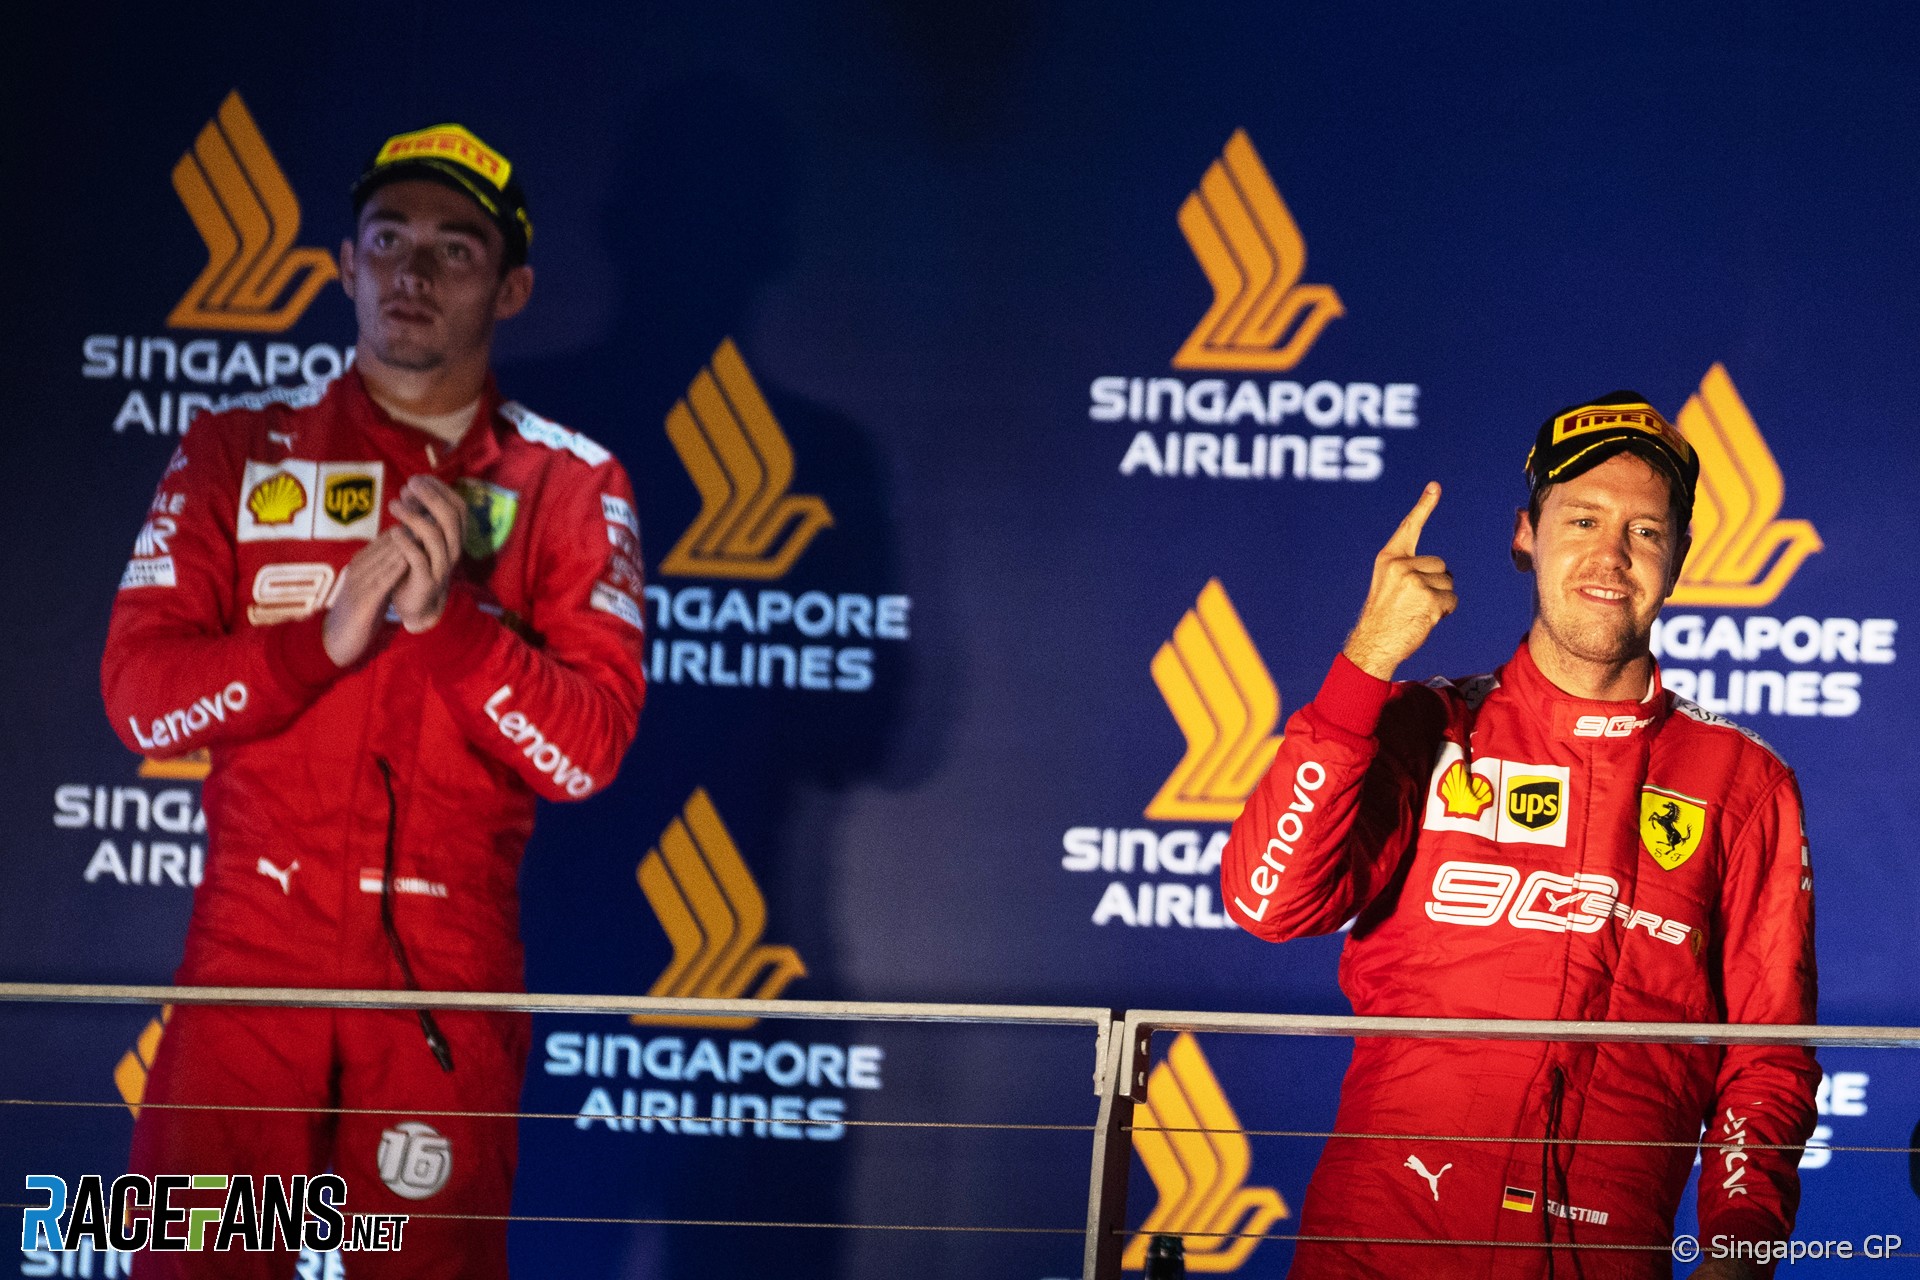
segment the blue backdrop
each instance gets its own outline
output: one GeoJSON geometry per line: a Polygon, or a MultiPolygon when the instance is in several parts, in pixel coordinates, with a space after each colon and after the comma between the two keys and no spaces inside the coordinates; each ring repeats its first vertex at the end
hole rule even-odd
{"type": "MultiPolygon", "coordinates": [[[[649,992],[697,913],[636,874],[688,809],[709,805],[728,835],[696,849],[736,908],[764,898],[757,967],[737,994],[1341,1013],[1336,937],[1267,948],[1224,924],[1212,884],[1218,842],[1282,720],[1311,695],[1363,597],[1372,553],[1430,477],[1447,487],[1423,545],[1449,559],[1463,602],[1406,674],[1487,670],[1526,627],[1527,589],[1505,555],[1527,441],[1544,413],[1624,384],[1643,390],[1703,446],[1714,524],[1658,636],[1672,684],[1757,730],[1800,772],[1817,875],[1823,1022],[1915,1024],[1915,757],[1904,630],[1920,591],[1906,562],[1916,487],[1914,16],[1874,5],[1061,7],[1024,0],[757,2],[560,14],[483,0],[457,10],[385,5],[80,12],[22,29],[5,60],[11,304],[0,311],[12,481],[4,505],[8,733],[0,736],[0,964],[7,979],[165,982],[177,960],[202,846],[196,782],[129,758],[103,722],[95,672],[116,580],[183,420],[224,396],[333,372],[353,340],[349,307],[317,258],[349,229],[345,185],[388,133],[457,118],[514,160],[537,224],[535,303],[499,335],[505,390],[614,450],[634,475],[645,541],[651,689],[638,741],[608,793],[543,813],[522,880],[532,990],[649,992]],[[745,427],[763,455],[793,457],[782,536],[760,549],[702,547],[702,487],[746,483],[708,450],[721,422],[667,419],[705,370],[764,412],[745,427]],[[221,248],[200,229],[258,206],[281,238],[221,248]],[[236,257],[254,266],[251,290],[204,276],[236,257]]],[[[1086,1135],[787,1128],[790,1118],[1092,1122],[1085,1035],[770,1022],[721,1029],[553,1017],[538,1028],[523,1122],[519,1213],[1078,1227],[1084,1211],[1086,1135]]],[[[514,1261],[527,1274],[845,1277],[1077,1274],[1078,1239],[551,1225],[515,1228],[514,1261]]],[[[1317,1130],[1330,1121],[1344,1045],[1214,1037],[1162,1065],[1162,1089],[1265,1129],[1317,1130]]],[[[8,1010],[0,1089],[10,1098],[137,1099],[153,1010],[8,1010]]],[[[1810,1152],[1802,1237],[1920,1231],[1901,1155],[1810,1152]]],[[[127,1110],[0,1109],[0,1181],[124,1168],[127,1110]]],[[[1896,1053],[1824,1053],[1823,1140],[1901,1146],[1920,1111],[1916,1072],[1896,1053]]],[[[1257,1136],[1190,1169],[1233,1221],[1293,1230],[1315,1143],[1257,1136]]],[[[1165,1153],[1140,1151],[1132,1220],[1205,1229],[1160,1202],[1165,1153]]],[[[1277,1276],[1288,1248],[1195,1244],[1196,1268],[1277,1276]]]]}

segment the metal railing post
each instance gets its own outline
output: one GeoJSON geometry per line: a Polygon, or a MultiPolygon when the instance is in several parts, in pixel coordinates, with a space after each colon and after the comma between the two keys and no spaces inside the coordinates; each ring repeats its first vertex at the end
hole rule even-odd
{"type": "Polygon", "coordinates": [[[1103,1036],[1108,1052],[1101,1080],[1100,1099],[1094,1134],[1086,1237],[1083,1258],[1083,1280],[1117,1280],[1120,1275],[1132,1150],[1131,1133],[1136,1095],[1144,1081],[1151,1032],[1136,1034],[1130,1016],[1125,1023],[1115,1022],[1103,1036]]]}

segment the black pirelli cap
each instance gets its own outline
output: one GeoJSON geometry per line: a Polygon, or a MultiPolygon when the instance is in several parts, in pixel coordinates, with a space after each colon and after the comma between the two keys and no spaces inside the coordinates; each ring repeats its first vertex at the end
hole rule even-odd
{"type": "Polygon", "coordinates": [[[394,136],[381,145],[350,190],[356,218],[372,192],[391,182],[415,178],[434,181],[465,194],[476,202],[503,234],[508,264],[525,263],[532,238],[532,227],[521,186],[512,176],[512,164],[461,124],[444,124],[394,136]]]}
{"type": "Polygon", "coordinates": [[[1640,393],[1622,390],[1557,412],[1542,424],[1525,464],[1530,496],[1552,484],[1570,480],[1615,455],[1628,451],[1649,462],[1672,480],[1681,506],[1690,516],[1699,472],[1698,457],[1689,442],[1640,393]]]}

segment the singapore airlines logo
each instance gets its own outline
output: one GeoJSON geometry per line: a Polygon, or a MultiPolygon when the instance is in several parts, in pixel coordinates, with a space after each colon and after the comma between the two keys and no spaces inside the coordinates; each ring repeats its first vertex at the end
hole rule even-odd
{"type": "Polygon", "coordinates": [[[1278,690],[1220,581],[1212,578],[1151,662],[1152,676],[1188,743],[1186,752],[1144,812],[1150,820],[1232,822],[1272,760],[1282,738],[1273,733],[1281,718],[1278,690]]]}
{"type": "Polygon", "coordinates": [[[117,1089],[135,1119],[137,1119],[149,1076],[163,1033],[165,1021],[171,1016],[171,1005],[163,1007],[160,1015],[152,1019],[139,1035],[135,1043],[122,1057],[116,1066],[113,1076],[117,1089]]]}
{"type": "Polygon", "coordinates": [[[210,261],[167,317],[171,327],[277,333],[294,325],[319,291],[338,274],[331,256],[323,249],[295,247],[301,221],[299,202],[239,94],[234,90],[200,132],[192,149],[181,157],[171,174],[174,188],[206,244],[210,261]]]}
{"type": "Polygon", "coordinates": [[[1824,546],[1812,523],[1803,519],[1778,519],[1784,496],[1783,476],[1768,446],[1723,365],[1716,362],[1682,410],[1677,425],[1699,455],[1701,467],[1692,525],[1692,546],[1679,583],[1671,599],[1674,604],[1741,607],[1763,606],[1774,601],[1803,561],[1824,546]]]}
{"type": "MultiPolygon", "coordinates": [[[[684,808],[637,866],[637,881],[671,941],[673,957],[646,994],[653,996],[773,999],[792,981],[807,974],[805,965],[792,946],[760,944],[767,922],[766,902],[705,789],[696,789],[684,808]]],[[[635,1015],[631,1022],[740,1028],[754,1025],[755,1018],[687,1018],[635,1015]]]]}
{"type": "Polygon", "coordinates": [[[1171,361],[1178,368],[1284,371],[1295,367],[1328,323],[1346,312],[1336,292],[1330,285],[1300,283],[1305,270],[1306,248],[1303,236],[1244,130],[1237,130],[1179,210],[1178,223],[1216,295],[1213,304],[1171,361]]]}
{"type": "Polygon", "coordinates": [[[1193,1035],[1182,1032],[1149,1078],[1146,1103],[1136,1110],[1133,1142],[1158,1193],[1158,1201],[1122,1254],[1124,1269],[1143,1270],[1149,1239],[1156,1234],[1184,1234],[1186,1267],[1192,1273],[1232,1272],[1242,1266],[1272,1223],[1291,1215],[1285,1201],[1274,1187],[1245,1187],[1251,1164],[1251,1149],[1238,1120],[1193,1035]]]}
{"type": "Polygon", "coordinates": [[[788,494],[794,471],[794,454],[780,426],[732,340],[725,340],[666,418],[666,431],[699,494],[702,509],[660,565],[667,575],[769,580],[783,576],[816,535],[834,521],[822,497],[788,494]]]}

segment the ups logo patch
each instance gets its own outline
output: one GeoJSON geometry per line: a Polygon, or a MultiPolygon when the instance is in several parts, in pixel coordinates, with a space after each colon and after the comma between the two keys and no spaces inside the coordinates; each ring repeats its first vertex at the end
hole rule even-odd
{"type": "Polygon", "coordinates": [[[351,524],[373,512],[376,499],[376,485],[373,476],[362,474],[335,475],[327,481],[323,497],[322,508],[331,519],[340,524],[351,524]]]}
{"type": "Polygon", "coordinates": [[[1520,776],[1510,779],[1507,794],[1507,815],[1514,822],[1530,830],[1541,830],[1555,823],[1561,815],[1564,801],[1561,781],[1557,778],[1520,776]]]}

